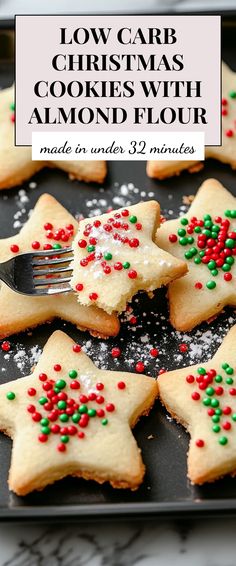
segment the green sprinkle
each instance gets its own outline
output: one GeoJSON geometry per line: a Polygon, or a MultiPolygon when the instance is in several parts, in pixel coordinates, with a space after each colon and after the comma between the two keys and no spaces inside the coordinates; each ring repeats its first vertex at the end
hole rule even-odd
{"type": "Polygon", "coordinates": [[[219,406],[219,401],[217,399],[213,398],[210,402],[211,402],[211,407],[216,408],[219,406]]]}
{"type": "Polygon", "coordinates": [[[60,415],[59,414],[59,418],[61,422],[67,422],[69,420],[69,416],[65,413],[64,413],[60,415]]]}
{"type": "Polygon", "coordinates": [[[182,228],[178,229],[178,234],[181,238],[182,237],[186,235],[186,230],[182,228]]]}
{"type": "Polygon", "coordinates": [[[205,221],[212,220],[212,218],[210,214],[205,214],[203,218],[204,220],[205,221]]]}
{"type": "Polygon", "coordinates": [[[10,391],[6,394],[7,399],[10,400],[14,400],[16,396],[14,392],[10,391]]]}
{"type": "Polygon", "coordinates": [[[188,244],[188,238],[186,237],[181,237],[179,240],[180,245],[184,246],[188,244]]]}
{"type": "Polygon", "coordinates": [[[194,238],[192,236],[188,236],[187,238],[188,242],[188,244],[190,244],[194,243],[194,238]]]}
{"type": "Polygon", "coordinates": [[[216,285],[215,281],[209,281],[206,283],[206,287],[210,290],[213,290],[216,286],[216,285]]]}
{"type": "Polygon", "coordinates": [[[180,222],[181,222],[182,225],[187,225],[188,223],[188,219],[186,218],[181,218],[180,222]]]}
{"type": "Polygon", "coordinates": [[[201,262],[201,258],[199,257],[198,257],[194,258],[195,265],[196,264],[200,264],[201,262]]]}
{"type": "Polygon", "coordinates": [[[69,436],[67,435],[62,435],[60,438],[61,442],[64,443],[68,443],[69,441],[69,436]]]}
{"type": "Polygon", "coordinates": [[[89,417],[95,417],[97,413],[95,409],[92,408],[88,410],[88,413],[89,417]]]}
{"type": "Polygon", "coordinates": [[[212,405],[211,404],[211,399],[207,397],[208,398],[204,398],[203,400],[203,404],[206,406],[212,405]]]}
{"type": "Polygon", "coordinates": [[[230,377],[228,377],[226,378],[226,382],[228,385],[232,385],[234,383],[234,379],[230,377]]]}
{"type": "Polygon", "coordinates": [[[199,226],[197,226],[194,228],[194,232],[197,233],[201,233],[201,227],[199,226]]]}
{"type": "Polygon", "coordinates": [[[104,254],[104,258],[107,260],[111,260],[112,258],[112,254],[109,252],[105,252],[104,254]]]}
{"type": "Polygon", "coordinates": [[[230,264],[228,265],[233,265],[234,263],[234,258],[232,256],[228,256],[230,257],[227,257],[225,261],[226,261],[226,263],[230,264]]]}
{"type": "Polygon", "coordinates": [[[226,217],[235,218],[236,218],[236,208],[235,210],[231,210],[227,209],[224,214],[225,214],[226,217]]]}
{"type": "Polygon", "coordinates": [[[206,374],[206,370],[202,367],[199,367],[197,370],[197,372],[201,375],[205,375],[206,374]]]}
{"type": "Polygon", "coordinates": [[[222,270],[226,272],[230,271],[231,270],[231,266],[227,263],[224,263],[222,267],[222,270]]]}
{"type": "Polygon", "coordinates": [[[216,266],[216,262],[214,260],[210,260],[207,265],[208,265],[208,267],[210,270],[215,268],[216,266]]]}
{"type": "Polygon", "coordinates": [[[60,392],[60,389],[57,387],[54,387],[54,391],[56,395],[57,394],[60,392]]]}
{"type": "Polygon", "coordinates": [[[129,221],[134,224],[137,222],[137,217],[133,215],[134,216],[130,216],[129,219],[129,221]]]}
{"type": "Polygon", "coordinates": [[[125,262],[124,261],[123,266],[124,269],[128,269],[130,267],[130,263],[129,262],[125,262]]]}
{"type": "Polygon", "coordinates": [[[45,397],[41,397],[39,398],[39,402],[42,406],[43,405],[48,402],[48,399],[45,397]]]}
{"type": "Polygon", "coordinates": [[[233,99],[236,98],[236,91],[233,90],[229,92],[230,99],[231,98],[233,99]]]}
{"type": "Polygon", "coordinates": [[[104,425],[104,426],[108,424],[108,419],[105,418],[101,420],[102,425],[104,425]]]}
{"type": "Polygon", "coordinates": [[[234,371],[232,367],[227,367],[225,371],[226,371],[227,375],[233,375],[234,373],[234,371]]]}
{"type": "Polygon", "coordinates": [[[78,410],[80,414],[83,414],[88,412],[88,410],[87,405],[83,404],[79,407],[79,408],[78,410]]]}
{"type": "Polygon", "coordinates": [[[51,432],[49,427],[47,426],[42,426],[41,428],[41,432],[46,435],[49,435],[50,433],[51,432]]]}
{"type": "Polygon", "coordinates": [[[189,251],[193,254],[191,255],[196,255],[197,253],[197,248],[195,247],[191,247],[189,251]]]}
{"type": "Polygon", "coordinates": [[[207,237],[211,237],[211,231],[207,229],[204,229],[203,232],[203,234],[207,236],[207,237]]]}
{"type": "Polygon", "coordinates": [[[88,245],[87,247],[87,251],[90,252],[96,251],[95,250],[95,246],[93,245],[88,245]]]}
{"type": "Polygon", "coordinates": [[[229,366],[229,364],[225,362],[221,364],[223,365],[222,366],[221,365],[222,369],[226,370],[229,366]]]}
{"type": "Polygon", "coordinates": [[[235,240],[231,238],[227,238],[229,239],[226,239],[225,244],[226,247],[231,249],[235,247],[235,240]]]}
{"type": "Polygon", "coordinates": [[[232,416],[232,420],[235,421],[236,421],[236,413],[233,413],[232,416]]]}
{"type": "Polygon", "coordinates": [[[71,379],[75,379],[77,377],[78,373],[75,369],[71,370],[70,370],[68,374],[71,379]]]}
{"type": "Polygon", "coordinates": [[[205,253],[203,250],[199,252],[199,255],[201,258],[204,257],[205,253]]]}
{"type": "Polygon", "coordinates": [[[63,410],[67,408],[67,404],[65,400],[60,400],[57,404],[57,406],[59,410],[63,410]]]}
{"type": "Polygon", "coordinates": [[[221,375],[216,375],[215,380],[217,383],[221,383],[223,379],[221,375]]]}
{"type": "Polygon", "coordinates": [[[13,101],[10,105],[10,110],[13,111],[15,110],[15,104],[13,101]]]}
{"type": "Polygon", "coordinates": [[[220,440],[218,440],[221,445],[226,445],[228,441],[227,437],[223,436],[218,439],[220,440]]]}
{"type": "Polygon", "coordinates": [[[53,244],[52,248],[53,246],[53,249],[61,249],[62,247],[58,242],[57,244],[53,244]]]}
{"type": "Polygon", "coordinates": [[[221,428],[218,424],[214,425],[212,428],[213,432],[217,433],[220,432],[221,428]]]}
{"type": "Polygon", "coordinates": [[[42,418],[40,422],[41,426],[47,426],[49,423],[49,419],[45,418],[42,418]]]}
{"type": "Polygon", "coordinates": [[[211,275],[213,276],[217,276],[218,274],[218,270],[217,269],[213,269],[212,271],[211,269],[211,275]]]}
{"type": "Polygon", "coordinates": [[[206,389],[206,393],[207,395],[212,396],[215,392],[213,387],[207,387],[206,389]]]}
{"type": "Polygon", "coordinates": [[[221,415],[222,414],[222,410],[220,408],[216,408],[215,410],[215,414],[217,415],[221,415]]]}
{"type": "Polygon", "coordinates": [[[72,415],[72,420],[74,423],[78,423],[81,417],[81,415],[77,413],[76,413],[72,415]]]}
{"type": "Polygon", "coordinates": [[[66,387],[66,381],[62,379],[59,380],[55,382],[57,383],[55,384],[57,388],[62,389],[66,387]]]}
{"type": "Polygon", "coordinates": [[[184,256],[187,260],[192,259],[193,255],[189,249],[187,252],[185,252],[184,256]]]}
{"type": "Polygon", "coordinates": [[[212,221],[208,220],[206,221],[205,221],[204,225],[205,227],[210,229],[211,227],[212,229],[212,221]]]}
{"type": "Polygon", "coordinates": [[[216,415],[214,415],[212,416],[212,420],[214,423],[218,423],[220,420],[220,416],[216,415]]]}

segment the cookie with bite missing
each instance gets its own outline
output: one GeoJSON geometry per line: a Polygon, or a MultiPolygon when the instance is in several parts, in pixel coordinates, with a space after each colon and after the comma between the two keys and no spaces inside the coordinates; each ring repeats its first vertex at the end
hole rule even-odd
{"type": "MultiPolygon", "coordinates": [[[[227,164],[231,165],[232,169],[236,169],[236,73],[232,71],[223,61],[222,66],[222,146],[210,146],[205,148],[205,158],[213,158],[227,164]]],[[[169,161],[162,160],[158,161],[149,161],[147,164],[147,175],[150,177],[162,180],[169,177],[180,174],[183,170],[188,169],[191,173],[199,171],[203,166],[203,162],[195,161],[169,161]]]]}
{"type": "Polygon", "coordinates": [[[82,161],[78,160],[74,161],[32,161],[31,151],[31,147],[16,147],[14,144],[14,123],[15,119],[14,112],[14,86],[0,91],[0,189],[5,189],[13,187],[22,183],[46,166],[49,167],[56,167],[69,173],[69,178],[89,182],[93,182],[102,183],[106,176],[106,162],[102,161],[82,161]]]}
{"type": "Polygon", "coordinates": [[[202,322],[219,313],[227,305],[236,307],[236,198],[216,180],[210,179],[203,183],[197,193],[191,206],[186,214],[175,220],[170,220],[163,223],[156,233],[156,241],[159,247],[181,259],[187,261],[188,267],[188,273],[182,278],[171,283],[168,288],[168,293],[170,308],[170,320],[175,329],[182,331],[189,331],[202,322]]]}
{"type": "Polygon", "coordinates": [[[213,481],[227,474],[236,475],[236,352],[235,348],[236,340],[236,327],[235,325],[224,339],[221,346],[211,360],[206,363],[202,362],[196,365],[164,373],[158,377],[158,388],[161,401],[165,406],[172,417],[184,426],[190,434],[190,440],[188,456],[188,476],[193,484],[200,484],[213,481]]]}
{"type": "Polygon", "coordinates": [[[154,201],[144,202],[90,219],[82,220],[79,224],[79,228],[73,244],[74,259],[71,265],[73,273],[71,281],[71,285],[77,294],[79,303],[87,306],[95,304],[109,313],[125,311],[126,305],[139,290],[152,291],[185,274],[187,269],[185,261],[177,259],[172,255],[160,249],[154,242],[155,233],[160,220],[160,208],[158,203],[154,201]]]}
{"type": "MultiPolygon", "coordinates": [[[[38,325],[57,317],[72,323],[82,330],[89,330],[92,335],[106,337],[116,335],[119,330],[119,321],[115,315],[109,315],[95,306],[90,307],[79,305],[73,292],[60,295],[53,295],[41,297],[25,296],[14,292],[2,283],[0,291],[0,338],[5,337],[38,325]]],[[[73,239],[78,229],[78,224],[72,215],[51,195],[44,194],[39,199],[28,220],[17,235],[0,240],[0,262],[4,262],[20,253],[51,249],[55,249],[70,246],[73,239]]]]}
{"type": "Polygon", "coordinates": [[[116,488],[137,489],[142,481],[145,470],[140,451],[131,430],[141,415],[148,414],[157,396],[157,381],[145,375],[99,370],[77,344],[63,332],[57,331],[52,334],[44,348],[38,363],[31,375],[0,386],[0,429],[13,439],[13,445],[8,487],[18,495],[25,495],[34,490],[41,490],[46,486],[69,475],[94,480],[100,483],[109,482],[116,488]]]}

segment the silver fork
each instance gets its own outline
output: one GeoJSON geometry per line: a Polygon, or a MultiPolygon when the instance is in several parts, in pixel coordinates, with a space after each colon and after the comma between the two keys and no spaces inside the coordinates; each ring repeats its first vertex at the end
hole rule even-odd
{"type": "Polygon", "coordinates": [[[71,269],[69,265],[72,260],[72,248],[58,249],[26,253],[20,254],[5,262],[0,264],[0,279],[14,291],[21,294],[35,296],[39,296],[50,295],[72,291],[71,286],[66,284],[70,282],[70,275],[71,269]]]}

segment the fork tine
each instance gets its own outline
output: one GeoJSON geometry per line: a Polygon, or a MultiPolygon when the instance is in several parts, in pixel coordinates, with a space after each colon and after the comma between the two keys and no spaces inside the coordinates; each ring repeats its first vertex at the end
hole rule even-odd
{"type": "Polygon", "coordinates": [[[63,267],[44,269],[33,269],[33,278],[49,274],[52,274],[66,272],[71,272],[71,267],[67,266],[69,267],[63,267]]]}
{"type": "MultiPolygon", "coordinates": [[[[41,260],[32,261],[32,265],[33,267],[40,266],[49,265],[54,265],[62,263],[67,263],[73,261],[73,257],[68,257],[70,258],[63,258],[48,260],[45,259],[41,260]]],[[[58,255],[56,254],[54,253],[54,255],[58,255]]]]}
{"type": "Polygon", "coordinates": [[[49,278],[43,279],[34,279],[34,283],[35,287],[46,285],[46,286],[50,285],[50,286],[58,284],[61,284],[69,282],[71,278],[69,277],[65,277],[63,278],[57,278],[47,279],[49,278]]]}
{"type": "Polygon", "coordinates": [[[34,257],[38,257],[42,256],[44,259],[45,255],[50,256],[54,255],[70,253],[72,252],[72,248],[70,247],[66,247],[64,248],[47,250],[43,250],[36,252],[32,253],[31,251],[30,254],[34,257]]]}
{"type": "Polygon", "coordinates": [[[67,286],[63,288],[51,287],[44,289],[36,288],[34,291],[33,295],[36,296],[41,296],[59,294],[69,292],[73,291],[72,290],[71,287],[67,286]]]}

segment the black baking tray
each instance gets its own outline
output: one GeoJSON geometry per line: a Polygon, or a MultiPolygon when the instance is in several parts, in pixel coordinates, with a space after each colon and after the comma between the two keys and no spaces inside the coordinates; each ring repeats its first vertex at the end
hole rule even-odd
{"type": "MultiPolygon", "coordinates": [[[[105,518],[140,518],[156,516],[169,517],[236,515],[236,479],[228,478],[200,487],[192,487],[186,478],[186,458],[188,447],[188,436],[181,426],[167,419],[165,411],[157,401],[149,417],[141,419],[133,432],[139,444],[147,470],[144,483],[135,493],[125,490],[116,490],[106,484],[100,486],[94,482],[69,478],[59,482],[41,492],[35,492],[23,499],[8,491],[7,480],[11,451],[11,441],[0,434],[0,521],[63,521],[67,519],[81,521],[105,518]]],[[[107,206],[114,205],[112,199],[117,192],[118,185],[131,183],[146,192],[143,200],[148,200],[148,192],[152,192],[164,211],[173,210],[173,216],[178,214],[183,195],[194,195],[201,183],[208,178],[215,177],[236,195],[236,174],[230,168],[212,160],[207,160],[204,169],[196,174],[184,173],[177,177],[161,182],[149,179],[145,174],[145,162],[110,162],[108,175],[103,192],[95,185],[69,181],[67,175],[56,170],[43,170],[32,179],[38,184],[34,190],[29,188],[29,181],[22,186],[30,200],[25,205],[26,210],[25,217],[42,193],[49,192],[74,214],[88,214],[87,201],[97,197],[107,200],[107,206]]],[[[123,322],[119,337],[109,340],[109,350],[115,345],[121,346],[123,353],[120,361],[114,361],[108,353],[110,369],[134,371],[125,355],[131,345],[140,344],[140,337],[148,332],[153,338],[153,342],[160,350],[160,356],[148,366],[147,371],[155,376],[160,368],[173,369],[176,365],[174,358],[184,337],[173,332],[169,324],[165,290],[159,290],[152,300],[143,294],[132,305],[139,322],[136,332],[132,332],[129,322],[123,322]],[[168,335],[168,349],[165,343],[168,335]]],[[[54,329],[61,329],[82,344],[91,341],[95,358],[99,355],[101,341],[79,331],[72,325],[56,320],[50,325],[46,324],[34,329],[30,334],[24,333],[11,337],[11,352],[15,352],[19,344],[23,344],[26,351],[36,344],[42,347],[54,329]]],[[[13,34],[10,22],[0,22],[0,87],[7,87],[12,83],[14,71],[13,54],[13,34]]],[[[13,228],[13,215],[18,209],[18,188],[0,192],[0,238],[6,237],[17,232],[13,228]]],[[[236,17],[223,18],[222,43],[223,59],[236,71],[236,54],[235,41],[236,17]]],[[[213,354],[219,345],[216,337],[223,337],[227,330],[236,320],[236,313],[227,309],[211,325],[213,337],[208,353],[213,354]]],[[[7,363],[0,348],[0,370],[1,382],[22,376],[11,356],[7,363]],[[6,372],[1,372],[1,366],[8,368],[6,372]]],[[[188,352],[178,366],[190,364],[188,352]]],[[[133,204],[140,196],[133,193],[128,197],[133,204]]],[[[199,328],[190,334],[196,343],[199,328]]],[[[199,330],[209,330],[208,324],[203,324],[199,330]]],[[[30,372],[30,361],[25,371],[30,372]]]]}

